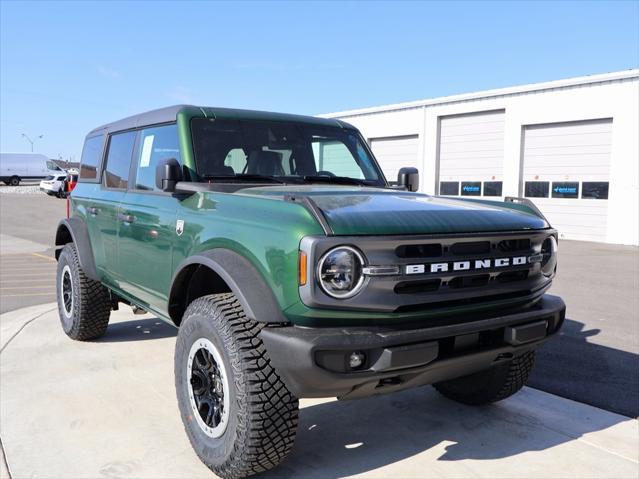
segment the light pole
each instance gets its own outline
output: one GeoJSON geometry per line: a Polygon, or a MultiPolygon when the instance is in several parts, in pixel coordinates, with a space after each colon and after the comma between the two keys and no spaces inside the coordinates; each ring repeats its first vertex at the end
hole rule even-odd
{"type": "Polygon", "coordinates": [[[30,143],[31,147],[31,152],[33,152],[34,144],[38,139],[42,139],[44,135],[41,134],[32,140],[29,136],[24,133],[23,132],[21,136],[23,137],[30,143]]]}

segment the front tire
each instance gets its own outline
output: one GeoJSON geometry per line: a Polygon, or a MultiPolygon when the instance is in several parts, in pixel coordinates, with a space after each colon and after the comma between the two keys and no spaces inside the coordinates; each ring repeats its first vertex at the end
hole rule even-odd
{"type": "Polygon", "coordinates": [[[534,365],[535,351],[531,350],[522,354],[505,363],[493,366],[485,370],[466,376],[434,384],[435,389],[446,397],[461,403],[471,405],[480,405],[499,401],[511,396],[520,390],[526,383],[534,365]]]}
{"type": "Polygon", "coordinates": [[[71,338],[75,340],[84,341],[95,339],[103,335],[107,329],[111,308],[110,293],[100,282],[92,280],[86,277],[80,264],[76,248],[73,243],[66,244],[59,256],[56,277],[58,308],[60,319],[64,332],[71,338]]]}
{"type": "Polygon", "coordinates": [[[193,448],[202,461],[216,474],[225,479],[232,479],[245,477],[274,468],[289,454],[294,442],[298,419],[298,400],[286,387],[271,364],[266,350],[259,336],[263,324],[247,319],[239,302],[232,293],[203,296],[195,300],[188,306],[179,329],[175,353],[175,381],[178,404],[186,432],[193,448]]]}
{"type": "Polygon", "coordinates": [[[20,182],[20,178],[17,176],[12,176],[10,179],[8,184],[11,186],[19,186],[20,182]]]}

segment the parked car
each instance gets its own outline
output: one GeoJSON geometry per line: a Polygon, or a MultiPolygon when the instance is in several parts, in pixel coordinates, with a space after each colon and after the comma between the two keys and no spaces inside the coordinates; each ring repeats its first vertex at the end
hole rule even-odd
{"type": "Polygon", "coordinates": [[[419,178],[416,168],[401,168],[395,188],[390,186],[359,130],[342,121],[253,111],[177,106],[142,114],[94,129],[85,139],[78,184],[70,197],[71,214],[58,225],[56,240],[58,310],[63,331],[74,340],[92,340],[106,333],[111,310],[123,303],[148,311],[178,328],[174,364],[177,400],[187,436],[200,459],[222,478],[241,478],[273,468],[292,450],[298,419],[298,397],[360,398],[430,384],[446,397],[473,406],[501,400],[521,390],[532,370],[536,348],[561,329],[566,309],[562,299],[548,294],[557,265],[557,233],[530,201],[511,198],[504,202],[443,198],[417,193],[419,178]]]}
{"type": "Polygon", "coordinates": [[[57,196],[59,199],[65,197],[67,177],[66,173],[61,174],[51,175],[45,179],[40,182],[40,190],[48,194],[48,195],[57,196]]]}
{"type": "Polygon", "coordinates": [[[0,181],[12,186],[18,186],[22,180],[40,180],[52,176],[64,174],[64,171],[53,161],[41,154],[21,153],[0,153],[0,181]]]}

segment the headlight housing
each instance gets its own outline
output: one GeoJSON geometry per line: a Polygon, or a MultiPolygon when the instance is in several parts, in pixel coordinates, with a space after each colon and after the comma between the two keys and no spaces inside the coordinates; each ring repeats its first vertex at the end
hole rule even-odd
{"type": "Polygon", "coordinates": [[[321,257],[317,267],[317,276],[320,287],[327,295],[339,299],[344,299],[349,298],[357,294],[363,288],[365,277],[363,273],[363,267],[365,263],[363,255],[359,251],[352,247],[348,246],[339,246],[330,250],[321,257]]]}
{"type": "Polygon", "coordinates": [[[541,263],[541,270],[544,276],[551,277],[555,274],[557,265],[557,253],[558,247],[556,238],[553,236],[549,236],[543,241],[541,248],[541,253],[543,256],[541,263]]]}

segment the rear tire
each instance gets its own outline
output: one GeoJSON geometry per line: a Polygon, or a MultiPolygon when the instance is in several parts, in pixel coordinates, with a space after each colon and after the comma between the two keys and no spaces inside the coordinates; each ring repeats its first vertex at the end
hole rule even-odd
{"type": "Polygon", "coordinates": [[[502,400],[518,392],[526,383],[534,365],[535,351],[533,350],[522,354],[505,363],[497,365],[485,370],[466,376],[434,384],[435,389],[446,397],[461,403],[471,405],[480,405],[502,400]]]}
{"type": "Polygon", "coordinates": [[[72,339],[82,341],[96,339],[104,334],[108,325],[111,308],[110,295],[108,289],[99,282],[87,278],[81,268],[76,248],[73,242],[65,245],[59,257],[56,277],[58,308],[60,319],[64,332],[72,339]]]}
{"type": "Polygon", "coordinates": [[[186,432],[193,448],[203,463],[219,476],[225,479],[242,478],[274,468],[289,454],[294,442],[298,419],[298,399],[288,390],[272,365],[259,334],[264,325],[246,318],[239,302],[232,293],[203,296],[195,300],[188,306],[179,329],[175,353],[175,381],[178,404],[186,432]]]}

